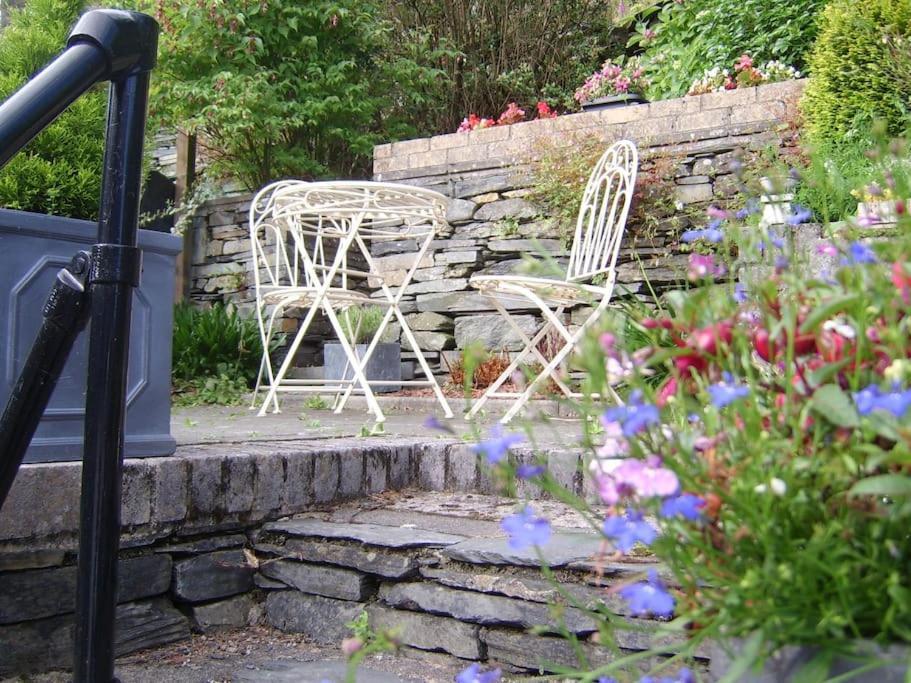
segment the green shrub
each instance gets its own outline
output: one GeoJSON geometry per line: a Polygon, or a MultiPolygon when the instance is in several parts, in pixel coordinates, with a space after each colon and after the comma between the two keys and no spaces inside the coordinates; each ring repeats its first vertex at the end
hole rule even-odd
{"type": "MultiPolygon", "coordinates": [[[[891,135],[903,133],[908,124],[908,103],[911,98],[911,81],[896,77],[897,59],[902,60],[901,51],[896,51],[894,42],[911,37],[911,0],[834,0],[822,14],[819,36],[809,60],[812,76],[801,104],[809,137],[815,142],[840,140],[845,136],[867,130],[874,119],[883,119],[891,135]]],[[[910,59],[905,50],[903,59],[910,59]]]]}
{"type": "Polygon", "coordinates": [[[365,306],[363,307],[352,307],[345,310],[342,315],[340,320],[350,342],[356,344],[370,343],[378,329],[386,311],[382,308],[377,306],[365,306]]]}
{"type": "MultiPolygon", "coordinates": [[[[28,144],[0,173],[0,203],[3,207],[87,219],[97,218],[103,157],[106,102],[106,87],[99,86],[78,100],[47,129],[28,144]]],[[[12,11],[9,25],[0,34],[0,99],[5,99],[63,49],[70,28],[85,7],[83,0],[30,0],[23,9],[12,11]]]]}
{"type": "Polygon", "coordinates": [[[352,176],[368,171],[374,145],[388,136],[410,136],[416,132],[409,110],[428,88],[439,84],[440,73],[423,65],[423,55],[409,55],[390,46],[391,29],[375,3],[358,0],[317,0],[312,2],[243,0],[189,3],[182,0],[158,0],[153,7],[162,28],[157,76],[152,104],[153,114],[162,124],[196,130],[207,147],[213,169],[238,178],[251,190],[277,177],[352,176]]]}
{"type": "MultiPolygon", "coordinates": [[[[230,404],[239,402],[243,394],[256,378],[260,365],[262,348],[258,326],[254,318],[243,318],[234,308],[217,303],[209,308],[198,308],[182,302],[175,307],[172,359],[172,373],[177,404],[214,403],[230,404]]],[[[281,339],[274,339],[272,350],[281,343],[281,339]]]]}
{"type": "Polygon", "coordinates": [[[817,15],[825,4],[825,0],[687,0],[682,3],[670,2],[655,6],[642,14],[646,20],[641,21],[631,43],[645,48],[644,58],[648,63],[647,77],[653,82],[647,94],[652,100],[684,95],[694,80],[702,77],[706,69],[729,66],[743,53],[751,55],[756,63],[776,60],[805,71],[805,56],[816,34],[817,15]]]}

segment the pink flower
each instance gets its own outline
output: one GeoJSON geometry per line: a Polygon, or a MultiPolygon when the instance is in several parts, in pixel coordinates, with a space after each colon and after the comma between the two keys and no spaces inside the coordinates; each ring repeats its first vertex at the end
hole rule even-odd
{"type": "Polygon", "coordinates": [[[647,41],[654,39],[657,35],[656,31],[652,29],[646,29],[643,34],[643,38],[647,41]]]}
{"type": "Polygon", "coordinates": [[[735,71],[742,71],[754,68],[752,58],[748,54],[744,53],[738,60],[735,64],[735,71]]]}
{"type": "Polygon", "coordinates": [[[539,101],[536,106],[538,117],[540,119],[553,118],[557,117],[557,112],[553,111],[545,101],[539,101]]]}
{"type": "Polygon", "coordinates": [[[525,116],[525,111],[519,107],[514,101],[508,104],[507,108],[500,116],[496,123],[499,125],[509,125],[524,120],[525,116]]]}
{"type": "Polygon", "coordinates": [[[598,458],[609,459],[627,455],[629,445],[622,432],[622,425],[617,422],[608,422],[602,418],[602,422],[605,430],[605,440],[602,446],[598,448],[598,458]]]}
{"type": "Polygon", "coordinates": [[[663,467],[661,459],[657,456],[650,456],[644,461],[632,458],[627,458],[612,472],[612,476],[618,486],[631,488],[640,497],[667,496],[675,494],[679,488],[679,482],[675,473],[668,469],[663,467]]]}
{"type": "Polygon", "coordinates": [[[726,211],[714,205],[710,205],[707,210],[707,214],[711,219],[725,220],[729,217],[729,213],[726,211]]]}
{"type": "Polygon", "coordinates": [[[688,267],[688,279],[694,282],[705,278],[712,277],[724,274],[725,270],[724,266],[720,264],[716,264],[713,256],[694,253],[690,255],[688,267]]]}
{"type": "Polygon", "coordinates": [[[616,91],[620,93],[624,93],[628,92],[629,88],[631,82],[630,79],[623,76],[619,76],[613,80],[613,84],[616,91]]]}

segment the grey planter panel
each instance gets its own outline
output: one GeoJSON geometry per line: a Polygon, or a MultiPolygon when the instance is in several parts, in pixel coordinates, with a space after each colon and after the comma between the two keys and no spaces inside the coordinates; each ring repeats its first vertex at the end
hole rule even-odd
{"type": "MultiPolygon", "coordinates": [[[[176,444],[170,433],[170,383],[175,261],[181,242],[179,236],[140,230],[139,245],[143,251],[142,284],[134,294],[130,349],[125,449],[126,457],[160,456],[173,454],[176,444]]],[[[90,222],[0,209],[0,378],[0,411],[5,405],[10,391],[26,359],[41,320],[41,312],[57,271],[66,265],[75,252],[89,247],[95,240],[97,225],[90,222]]],[[[25,459],[32,462],[82,459],[82,451],[88,334],[87,329],[77,340],[25,459]]]]}
{"type": "MultiPolygon", "coordinates": [[[[379,343],[375,349],[366,367],[367,380],[392,381],[401,381],[402,377],[401,366],[401,348],[399,343],[379,343]]],[[[341,379],[351,379],[353,374],[341,345],[337,343],[325,343],[324,348],[324,376],[326,380],[341,379]]],[[[370,388],[376,393],[385,393],[399,391],[401,385],[383,385],[370,388]]],[[[366,352],[368,344],[356,344],[356,351],[359,356],[363,356],[366,352]]]]}

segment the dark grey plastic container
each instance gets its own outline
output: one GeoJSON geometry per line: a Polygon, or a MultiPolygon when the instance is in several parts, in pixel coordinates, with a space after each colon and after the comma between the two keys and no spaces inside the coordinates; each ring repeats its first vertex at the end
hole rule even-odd
{"type": "MultiPolygon", "coordinates": [[[[401,362],[401,344],[397,343],[379,343],[371,356],[366,368],[366,375],[368,380],[381,381],[402,381],[401,362]]],[[[349,379],[353,378],[353,373],[347,362],[347,358],[340,343],[335,342],[324,344],[324,376],[326,380],[341,379],[349,379]]],[[[401,388],[397,383],[393,385],[379,385],[370,388],[376,393],[387,393],[397,391],[401,388]]],[[[366,353],[368,344],[356,344],[356,353],[360,356],[366,353]]]]}
{"type": "MultiPolygon", "coordinates": [[[[177,235],[140,230],[138,241],[143,253],[142,284],[134,294],[130,343],[125,451],[127,457],[165,456],[174,453],[175,442],[170,433],[170,378],[176,257],[183,242],[177,235]]],[[[41,320],[41,312],[57,271],[66,265],[75,252],[89,247],[96,240],[97,224],[85,221],[0,209],[0,334],[0,412],[4,406],[27,356],[41,320]]],[[[43,462],[81,459],[82,455],[88,333],[87,328],[77,340],[27,454],[24,462],[43,462]]]]}

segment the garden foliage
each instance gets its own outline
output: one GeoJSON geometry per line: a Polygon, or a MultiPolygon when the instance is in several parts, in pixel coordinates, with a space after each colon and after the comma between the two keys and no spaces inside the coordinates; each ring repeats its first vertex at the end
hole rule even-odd
{"type": "Polygon", "coordinates": [[[256,378],[260,365],[262,348],[259,330],[255,319],[242,317],[235,308],[217,303],[208,308],[199,308],[182,302],[175,307],[172,358],[172,375],[178,403],[237,403],[256,378]]]}
{"type": "Polygon", "coordinates": [[[908,127],[909,103],[911,99],[911,53],[908,43],[911,38],[911,0],[834,0],[822,14],[819,37],[809,58],[812,77],[807,87],[802,106],[810,139],[816,142],[839,141],[848,135],[863,135],[875,118],[883,119],[891,135],[901,135],[908,127]]]}
{"type": "Polygon", "coordinates": [[[417,115],[428,117],[424,127],[431,130],[453,130],[469,112],[483,116],[501,112],[512,100],[530,110],[540,99],[562,108],[574,106],[570,93],[590,74],[593,65],[618,52],[621,46],[612,30],[615,13],[611,3],[600,0],[554,0],[550,2],[499,3],[464,0],[407,0],[387,3],[398,34],[404,42],[419,40],[427,46],[440,50],[434,63],[446,76],[438,90],[439,107],[421,109],[417,115]]]}
{"type": "Polygon", "coordinates": [[[425,55],[420,44],[399,45],[376,4],[357,0],[321,0],[303,3],[290,0],[203,0],[190,4],[176,0],[157,0],[153,10],[163,29],[152,111],[161,123],[196,130],[218,170],[239,178],[250,190],[278,177],[348,176],[366,170],[374,144],[386,139],[408,137],[422,132],[415,125],[410,112],[437,91],[441,74],[425,65],[434,54],[425,55]]]}
{"type": "MultiPolygon", "coordinates": [[[[101,84],[75,102],[54,123],[32,141],[0,171],[0,205],[9,208],[86,219],[96,219],[100,197],[107,95],[107,88],[101,84]]],[[[22,9],[11,11],[10,24],[0,32],[0,100],[7,98],[63,49],[71,27],[85,7],[83,0],[29,0],[22,9]]]]}
{"type": "Polygon", "coordinates": [[[732,63],[743,53],[748,53],[758,62],[776,60],[805,72],[805,56],[816,35],[817,16],[826,0],[687,0],[683,2],[658,3],[634,16],[639,19],[637,30],[630,43],[644,48],[643,59],[648,65],[647,75],[651,82],[649,99],[662,99],[684,95],[695,80],[701,78],[706,70],[715,67],[722,68],[732,63]]]}
{"type": "MultiPolygon", "coordinates": [[[[897,200],[898,225],[878,234],[861,225],[830,226],[809,254],[803,244],[811,211],[796,205],[784,225],[762,226],[754,200],[735,213],[712,206],[704,228],[687,231],[680,238],[693,246],[688,277],[695,287],[668,293],[656,311],[604,321],[605,328],[584,340],[574,366],[583,373],[582,396],[607,396],[611,385],[624,393],[623,405],[583,398],[576,407],[601,427],[585,429],[594,490],[604,507],[593,507],[567,492],[547,469],[547,452],[512,458],[506,454],[524,438],[497,427],[474,448],[492,466],[495,480],[511,488],[524,478],[582,511],[618,554],[638,556],[651,552],[668,574],[647,573],[619,580],[609,591],[624,600],[623,613],[661,619],[652,632],[687,639],[653,647],[650,676],[664,676],[689,663],[708,640],[733,646],[741,654],[724,679],[734,681],[755,662],[782,646],[809,645],[821,651],[794,680],[827,680],[831,654],[848,652],[869,670],[892,661],[864,646],[911,642],[911,585],[906,567],[911,551],[911,431],[907,428],[911,406],[911,267],[911,223],[904,200],[897,200]]],[[[879,176],[854,188],[860,197],[910,196],[908,177],[888,171],[908,163],[904,142],[878,143],[867,154],[879,176]]],[[[513,549],[541,546],[545,556],[550,534],[548,521],[527,504],[501,522],[513,549]]],[[[567,680],[645,681],[639,670],[643,653],[619,656],[595,669],[580,659],[578,670],[561,672],[567,680]]],[[[569,600],[597,621],[602,644],[622,642],[615,630],[645,627],[569,600]]],[[[692,681],[695,675],[680,671],[667,680],[692,681]]]]}

